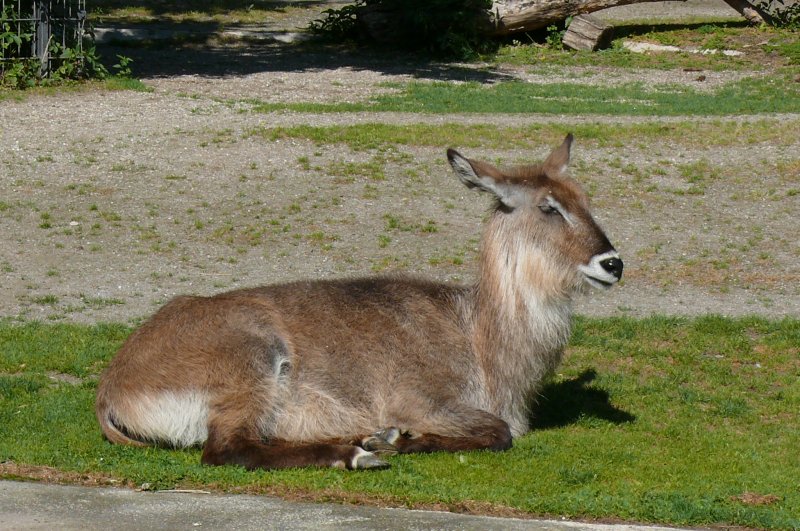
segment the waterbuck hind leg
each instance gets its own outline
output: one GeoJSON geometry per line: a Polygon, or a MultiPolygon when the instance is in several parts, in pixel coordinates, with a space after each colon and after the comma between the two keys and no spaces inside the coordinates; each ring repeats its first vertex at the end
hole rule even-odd
{"type": "Polygon", "coordinates": [[[207,465],[239,465],[249,470],[258,469],[273,469],[316,466],[355,469],[386,468],[389,464],[372,453],[346,440],[319,441],[309,442],[289,441],[274,437],[263,429],[265,412],[257,405],[267,403],[269,393],[233,391],[218,396],[212,403],[211,412],[208,421],[208,435],[204,445],[201,461],[207,465]]]}
{"type": "Polygon", "coordinates": [[[248,470],[261,469],[274,469],[317,466],[350,469],[380,469],[389,467],[389,463],[374,454],[354,445],[327,443],[298,443],[281,440],[263,440],[253,433],[248,433],[244,430],[239,430],[234,434],[221,437],[212,427],[204,447],[201,460],[203,464],[215,466],[230,464],[242,466],[248,470]]]}
{"type": "Polygon", "coordinates": [[[389,454],[393,451],[399,453],[427,453],[440,451],[453,452],[486,449],[494,451],[502,451],[510,449],[512,445],[512,437],[509,425],[503,420],[483,411],[474,413],[473,423],[456,430],[459,434],[443,434],[392,427],[385,428],[374,433],[362,441],[362,447],[371,452],[389,454]]]}

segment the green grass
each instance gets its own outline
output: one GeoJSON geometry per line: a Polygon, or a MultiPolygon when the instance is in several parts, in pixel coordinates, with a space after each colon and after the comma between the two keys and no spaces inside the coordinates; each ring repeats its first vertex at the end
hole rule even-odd
{"type": "Polygon", "coordinates": [[[377,96],[371,102],[335,104],[295,103],[291,104],[252,102],[254,112],[273,112],[279,110],[292,110],[300,112],[409,112],[427,114],[462,113],[540,114],[662,116],[716,116],[747,115],[763,113],[800,113],[800,84],[793,81],[792,74],[787,72],[781,75],[759,78],[748,78],[727,84],[715,91],[699,91],[687,86],[669,85],[649,88],[639,83],[631,83],[615,87],[572,83],[535,84],[518,81],[502,82],[487,86],[476,82],[457,84],[442,82],[425,83],[416,81],[398,87],[399,93],[377,96]]]}
{"type": "Polygon", "coordinates": [[[282,139],[305,139],[320,145],[345,144],[353,150],[388,149],[398,145],[479,147],[485,149],[506,149],[515,148],[534,149],[542,145],[560,141],[569,132],[574,133],[579,142],[600,147],[621,146],[630,143],[644,144],[669,142],[677,145],[698,146],[738,146],[763,142],[783,143],[800,136],[800,121],[763,119],[748,122],[718,121],[645,122],[628,124],[610,123],[583,123],[533,124],[522,127],[509,127],[492,125],[438,124],[397,125],[382,123],[367,123],[351,125],[318,126],[304,125],[288,127],[258,127],[247,132],[245,136],[258,136],[270,141],[282,139]]]}
{"type": "Polygon", "coordinates": [[[205,468],[199,464],[199,450],[137,449],[111,445],[101,438],[92,411],[96,377],[130,330],[120,325],[0,324],[0,462],[49,466],[67,472],[108,476],[135,484],[149,483],[151,488],[198,487],[226,490],[280,493],[305,492],[317,499],[354,499],[411,506],[478,507],[511,507],[526,513],[587,518],[610,518],[680,525],[734,525],[761,528],[795,528],[800,526],[800,469],[796,446],[800,436],[800,320],[697,318],[641,318],[578,319],[566,361],[540,398],[533,432],[515,440],[514,448],[506,453],[472,452],[393,457],[390,470],[364,473],[313,469],[250,473],[236,467],[205,468]],[[51,376],[70,375],[72,383],[51,376]]]}
{"type": "Polygon", "coordinates": [[[76,92],[104,91],[119,91],[126,90],[142,92],[152,92],[153,88],[149,87],[139,80],[125,77],[111,76],[103,80],[97,80],[78,82],[69,82],[62,84],[50,86],[42,86],[24,90],[16,90],[0,87],[0,103],[7,100],[18,101],[23,101],[29,97],[41,96],[60,97],[65,93],[76,92]]]}
{"type": "Polygon", "coordinates": [[[789,64],[794,65],[800,65],[800,38],[798,38],[796,32],[793,39],[775,39],[767,45],[768,48],[777,52],[787,58],[789,64]]]}
{"type": "Polygon", "coordinates": [[[724,71],[766,70],[781,65],[800,64],[797,60],[798,39],[797,30],[765,26],[752,27],[741,17],[716,19],[704,17],[695,19],[682,17],[674,20],[630,20],[614,22],[614,40],[608,49],[594,52],[584,51],[577,52],[532,45],[523,37],[509,45],[501,47],[496,54],[485,59],[490,62],[514,64],[524,66],[576,66],[608,68],[672,70],[688,69],[697,70],[724,71]],[[676,46],[685,49],[726,49],[744,52],[742,56],[732,57],[720,54],[666,53],[639,54],[626,51],[621,44],[626,40],[676,46]]]}
{"type": "Polygon", "coordinates": [[[639,84],[630,84],[617,87],[600,87],[581,84],[562,83],[547,85],[518,82],[505,82],[487,87],[474,83],[456,85],[441,83],[412,83],[405,87],[402,94],[379,97],[376,106],[381,110],[424,113],[511,113],[640,115],[647,116],[692,115],[714,116],[750,114],[769,112],[800,112],[800,86],[768,78],[764,79],[748,79],[726,85],[717,91],[709,93],[697,91],[688,87],[665,87],[660,90],[649,89],[639,84]]]}

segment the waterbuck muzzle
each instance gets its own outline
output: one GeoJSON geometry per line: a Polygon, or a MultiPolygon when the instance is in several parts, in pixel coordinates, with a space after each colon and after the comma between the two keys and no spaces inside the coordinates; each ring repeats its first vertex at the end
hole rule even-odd
{"type": "Polygon", "coordinates": [[[622,275],[624,265],[617,252],[613,250],[600,254],[594,255],[590,260],[588,264],[579,266],[579,270],[583,273],[585,281],[594,287],[607,289],[620,280],[622,275]]]}

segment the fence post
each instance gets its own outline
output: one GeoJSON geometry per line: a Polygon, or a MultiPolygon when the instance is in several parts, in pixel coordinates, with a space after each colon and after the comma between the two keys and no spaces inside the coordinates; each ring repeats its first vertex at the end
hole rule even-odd
{"type": "Polygon", "coordinates": [[[35,0],[33,3],[33,18],[35,26],[35,35],[33,43],[34,49],[32,54],[40,60],[40,76],[45,77],[49,74],[50,66],[49,47],[51,36],[50,14],[47,3],[43,0],[35,0]]]}

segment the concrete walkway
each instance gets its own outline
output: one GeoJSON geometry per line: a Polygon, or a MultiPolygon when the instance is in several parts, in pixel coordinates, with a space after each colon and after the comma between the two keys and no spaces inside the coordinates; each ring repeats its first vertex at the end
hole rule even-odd
{"type": "Polygon", "coordinates": [[[167,529],[171,530],[234,529],[238,531],[279,529],[306,530],[418,530],[545,531],[570,531],[583,529],[601,531],[676,531],[666,528],[626,525],[589,524],[563,521],[529,520],[474,516],[450,513],[329,504],[298,503],[265,496],[209,494],[189,492],[142,492],[125,489],[64,486],[8,481],[0,481],[0,530],[134,530],[167,529]]]}

